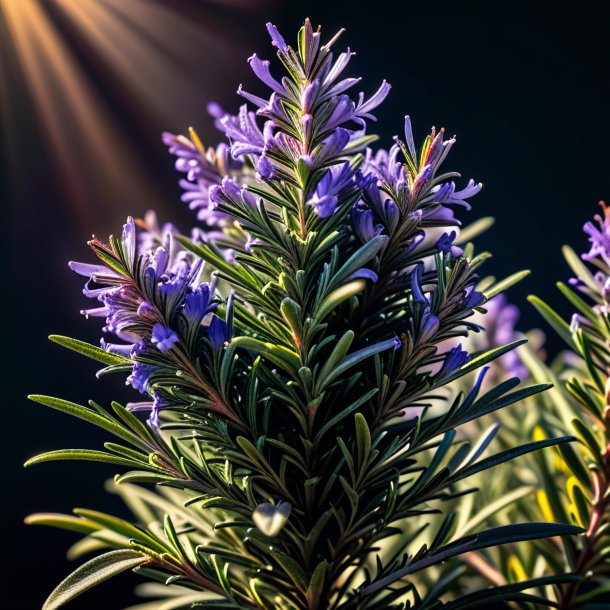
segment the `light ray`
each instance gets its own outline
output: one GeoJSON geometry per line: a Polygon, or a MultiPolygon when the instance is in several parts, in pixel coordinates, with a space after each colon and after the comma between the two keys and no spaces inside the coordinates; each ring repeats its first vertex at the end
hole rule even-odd
{"type": "MultiPolygon", "coordinates": [[[[158,145],[161,128],[180,129],[205,118],[205,103],[220,92],[227,65],[242,65],[245,74],[247,70],[242,58],[247,40],[236,41],[235,23],[231,40],[227,38],[218,24],[244,5],[242,0],[194,2],[179,0],[169,3],[145,0],[0,0],[0,17],[9,33],[8,40],[0,41],[0,53],[17,59],[36,117],[27,117],[15,102],[15,90],[5,73],[1,79],[0,101],[4,135],[34,139],[39,125],[39,142],[50,150],[49,163],[64,192],[63,200],[81,226],[105,226],[111,215],[113,223],[128,211],[142,214],[144,208],[155,207],[162,215],[175,201],[163,201],[150,161],[157,153],[142,152],[143,142],[148,147],[158,145]],[[213,8],[213,15],[207,21],[205,10],[209,6],[213,8]]],[[[24,177],[31,168],[21,167],[24,177]]]]}

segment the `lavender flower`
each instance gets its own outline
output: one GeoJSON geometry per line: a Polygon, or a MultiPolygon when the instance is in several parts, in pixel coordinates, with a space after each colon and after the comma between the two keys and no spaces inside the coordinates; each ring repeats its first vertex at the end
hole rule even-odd
{"type": "Polygon", "coordinates": [[[462,256],[463,250],[457,246],[456,247],[453,243],[457,235],[457,231],[452,231],[449,233],[445,233],[437,240],[436,245],[436,249],[438,253],[442,252],[445,254],[450,254],[455,257],[462,256]]]}
{"type": "MultiPolygon", "coordinates": [[[[107,246],[95,239],[91,243],[92,248],[103,255],[103,260],[117,260],[111,266],[70,262],[70,268],[88,278],[84,291],[85,295],[102,303],[103,307],[84,311],[85,315],[105,316],[104,333],[114,335],[127,343],[121,344],[102,340],[102,346],[109,351],[130,357],[135,362],[126,382],[145,395],[153,390],[151,378],[161,370],[173,371],[178,365],[167,355],[181,344],[181,349],[198,350],[199,339],[210,333],[210,328],[204,324],[204,319],[216,309],[217,303],[214,299],[216,280],[209,282],[197,282],[202,261],[194,262],[186,252],[176,247],[170,230],[165,233],[163,245],[138,252],[135,223],[130,217],[125,225],[119,251],[107,246]]],[[[161,404],[171,404],[160,386],[154,389],[157,408],[161,404]]],[[[148,246],[151,242],[149,237],[140,241],[148,246]]],[[[218,333],[214,327],[212,343],[218,333]]],[[[153,420],[158,420],[158,412],[151,416],[153,420]]],[[[153,242],[161,237],[155,234],[153,242]]]]}
{"type": "Polygon", "coordinates": [[[343,192],[353,184],[355,170],[341,159],[350,144],[350,154],[358,149],[356,142],[364,133],[367,120],[374,120],[373,111],[388,94],[390,88],[385,80],[374,95],[367,99],[361,93],[355,102],[346,92],[360,80],[352,78],[340,79],[352,55],[349,49],[334,61],[329,45],[320,46],[320,33],[314,30],[308,20],[304,27],[304,38],[307,42],[302,52],[302,61],[297,61],[296,56],[283,40],[275,27],[267,24],[273,42],[292,76],[298,79],[298,85],[290,83],[288,79],[279,80],[273,76],[269,62],[254,55],[249,58],[250,66],[255,74],[272,93],[267,99],[253,95],[240,88],[237,92],[255,107],[255,111],[249,110],[247,104],[241,107],[238,116],[222,113],[215,107],[217,123],[229,139],[232,158],[243,161],[249,160],[262,180],[278,179],[301,185],[303,177],[293,170],[298,164],[307,169],[307,177],[318,176],[316,183],[308,188],[312,194],[307,201],[319,216],[326,218],[335,213],[343,192]],[[323,167],[329,168],[322,175],[319,170],[323,167]],[[287,113],[286,107],[297,111],[287,113]]]}
{"type": "Polygon", "coordinates": [[[151,340],[152,344],[161,351],[165,351],[172,348],[179,339],[178,335],[168,327],[161,323],[157,323],[152,327],[151,340]]]}
{"type": "Polygon", "coordinates": [[[384,228],[384,225],[376,222],[375,214],[372,210],[367,208],[362,202],[356,204],[352,210],[352,222],[355,233],[364,244],[377,235],[381,234],[384,228]]]}
{"type": "Polygon", "coordinates": [[[455,142],[455,137],[444,141],[444,129],[437,132],[434,127],[424,143],[422,154],[418,154],[414,141],[410,118],[405,116],[405,141],[395,138],[396,143],[389,151],[381,150],[375,151],[368,149],[363,171],[377,177],[377,186],[382,189],[382,195],[378,198],[372,189],[367,189],[367,202],[374,208],[380,208],[381,201],[385,201],[388,193],[403,212],[422,209],[422,221],[429,223],[433,221],[445,220],[447,225],[455,224],[451,208],[458,205],[470,210],[468,199],[478,193],[483,186],[470,180],[464,189],[458,191],[454,182],[446,178],[453,174],[437,174],[455,142]],[[404,163],[399,158],[400,152],[404,158],[404,163]]]}
{"type": "MultiPolygon", "coordinates": [[[[231,220],[230,216],[218,211],[215,203],[210,200],[210,189],[214,186],[222,183],[223,178],[238,176],[246,180],[248,171],[241,160],[232,158],[228,144],[222,143],[215,148],[204,149],[195,133],[191,131],[194,142],[183,136],[166,132],[162,134],[163,143],[167,146],[170,153],[176,156],[175,168],[186,175],[185,179],[178,181],[184,191],[181,198],[193,210],[197,212],[197,219],[210,226],[227,224],[231,220]]],[[[217,107],[213,106],[214,111],[218,112],[217,107]]]]}
{"type": "Polygon", "coordinates": [[[600,257],[606,265],[610,266],[610,207],[603,202],[599,202],[602,209],[603,215],[597,214],[594,217],[594,221],[589,221],[584,224],[583,229],[588,236],[589,242],[591,243],[589,252],[582,255],[583,259],[589,261],[600,257]]]}
{"type": "Polygon", "coordinates": [[[332,215],[336,210],[341,195],[345,197],[346,191],[350,186],[354,186],[353,175],[350,165],[347,162],[340,166],[335,166],[328,170],[318,183],[315,193],[306,203],[310,205],[313,205],[317,214],[322,218],[326,218],[332,215]]]}
{"type": "Polygon", "coordinates": [[[467,351],[462,348],[462,344],[461,343],[450,349],[445,355],[442,366],[438,374],[439,377],[447,377],[466,364],[470,360],[470,356],[467,351]]]}

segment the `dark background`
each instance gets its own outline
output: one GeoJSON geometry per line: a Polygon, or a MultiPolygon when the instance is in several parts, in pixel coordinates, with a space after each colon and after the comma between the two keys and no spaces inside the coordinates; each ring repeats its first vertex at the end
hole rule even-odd
{"type": "MultiPolygon", "coordinates": [[[[493,214],[498,222],[477,244],[495,253],[487,271],[499,277],[529,267],[534,274],[509,293],[523,310],[521,329],[540,324],[524,297],[534,291],[568,315],[553,283],[570,275],[559,250],[568,241],[580,252],[587,247],[580,226],[597,211],[597,200],[610,197],[609,55],[607,42],[610,14],[608,2],[559,2],[376,1],[363,4],[333,2],[262,2],[174,0],[134,0],[121,9],[115,0],[51,1],[0,0],[0,86],[2,245],[8,248],[2,294],[3,401],[2,456],[3,596],[13,610],[35,610],[70,568],[63,553],[74,537],[65,532],[22,526],[23,516],[36,511],[69,511],[73,506],[122,511],[101,488],[114,469],[79,463],[43,465],[23,471],[22,461],[41,451],[72,446],[99,448],[103,437],[87,425],[27,402],[25,394],[36,391],[79,401],[129,400],[127,389],[117,380],[95,381],[96,366],[46,341],[52,331],[97,342],[100,325],[77,314],[84,303],[80,279],[67,271],[67,259],[90,260],[85,241],[93,231],[101,236],[119,230],[126,214],[141,215],[151,207],[186,230],[194,220],[179,200],[176,172],[158,137],[163,129],[182,132],[194,124],[207,144],[218,138],[205,112],[205,103],[213,98],[235,111],[240,101],[234,94],[238,82],[254,86],[245,58],[253,52],[273,58],[263,23],[271,19],[292,44],[303,17],[308,15],[330,35],[341,26],[348,29],[338,47],[348,45],[358,52],[349,69],[364,76],[364,91],[373,92],[384,77],[394,86],[378,117],[382,142],[401,132],[403,114],[411,114],[418,141],[434,123],[459,136],[447,166],[486,184],[465,221],[493,214]],[[26,14],[15,15],[17,4],[26,14]]],[[[72,603],[71,609],[118,609],[128,606],[135,578],[125,575],[72,603]]],[[[556,352],[560,343],[550,338],[549,349],[556,352]]]]}

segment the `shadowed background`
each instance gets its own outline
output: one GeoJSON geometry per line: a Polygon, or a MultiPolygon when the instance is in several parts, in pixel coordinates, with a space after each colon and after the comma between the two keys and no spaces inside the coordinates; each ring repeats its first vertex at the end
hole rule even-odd
{"type": "MultiPolygon", "coordinates": [[[[71,567],[63,557],[72,537],[68,533],[20,525],[25,514],[36,511],[68,511],[74,506],[122,511],[115,499],[104,495],[101,484],[114,470],[91,464],[46,464],[24,472],[20,466],[29,456],[45,450],[74,446],[98,448],[104,437],[84,424],[25,401],[29,391],[57,395],[76,401],[130,400],[131,395],[119,380],[95,381],[95,365],[46,341],[51,332],[98,342],[100,324],[80,318],[82,280],[67,271],[67,259],[91,260],[85,243],[91,233],[119,232],[126,215],[140,216],[151,207],[186,231],[195,221],[179,199],[178,176],[159,138],[162,129],[183,133],[192,124],[207,145],[220,139],[204,109],[211,98],[234,112],[242,100],[234,94],[238,84],[257,89],[245,59],[254,51],[264,58],[274,58],[263,24],[271,19],[291,44],[305,15],[331,35],[340,27],[348,28],[338,47],[348,45],[358,53],[349,69],[364,76],[363,89],[370,94],[385,77],[394,87],[378,116],[383,145],[402,130],[402,115],[410,113],[418,141],[433,124],[459,136],[447,166],[486,184],[467,220],[494,215],[498,223],[478,241],[479,248],[495,252],[486,270],[499,277],[523,268],[532,268],[533,276],[511,290],[510,298],[523,308],[521,330],[540,323],[524,298],[534,291],[567,315],[570,309],[561,302],[553,283],[569,275],[560,255],[561,244],[571,242],[579,252],[587,247],[579,227],[597,210],[596,201],[610,198],[610,57],[606,38],[610,19],[609,2],[531,2],[407,1],[393,3],[379,0],[360,9],[356,3],[308,2],[306,8],[277,0],[0,0],[0,192],[2,203],[2,246],[7,248],[9,284],[3,283],[4,390],[3,466],[8,475],[2,507],[5,546],[2,554],[4,587],[13,610],[35,610],[71,567]]],[[[118,609],[129,605],[136,578],[125,575],[72,603],[71,609],[118,609]]],[[[550,338],[550,352],[561,346],[550,338]]]]}

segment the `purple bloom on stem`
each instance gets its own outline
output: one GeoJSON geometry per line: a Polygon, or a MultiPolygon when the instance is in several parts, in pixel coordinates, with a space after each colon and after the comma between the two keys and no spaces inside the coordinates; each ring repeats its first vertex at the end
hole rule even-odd
{"type": "Polygon", "coordinates": [[[362,268],[350,275],[349,279],[368,279],[374,282],[378,281],[378,276],[375,272],[370,269],[362,268]]]}
{"type": "Polygon", "coordinates": [[[420,263],[416,265],[411,273],[411,291],[415,302],[428,306],[429,304],[422,290],[421,285],[421,278],[423,267],[424,266],[420,263]]]}
{"type": "Polygon", "coordinates": [[[374,237],[382,233],[384,226],[378,223],[375,223],[375,214],[362,203],[357,203],[352,209],[352,223],[355,232],[363,243],[370,241],[374,237]]]}
{"type": "Polygon", "coordinates": [[[327,218],[331,216],[335,213],[338,203],[338,199],[335,195],[327,194],[320,196],[315,194],[308,202],[308,204],[313,205],[316,212],[321,218],[327,218]]]}
{"type": "Polygon", "coordinates": [[[208,338],[214,349],[218,349],[223,346],[227,338],[227,326],[225,322],[221,320],[218,316],[214,315],[208,327],[208,338]]]}
{"type": "Polygon", "coordinates": [[[449,233],[444,233],[438,240],[436,244],[436,249],[438,253],[451,254],[455,257],[460,256],[463,252],[462,248],[452,245],[457,235],[457,231],[452,231],[449,233]]]}
{"type": "Polygon", "coordinates": [[[275,92],[282,93],[285,91],[283,86],[270,74],[270,62],[266,60],[262,60],[254,53],[248,60],[250,66],[257,77],[266,85],[275,92]]]}
{"type": "Polygon", "coordinates": [[[284,39],[281,35],[275,26],[269,21],[266,25],[268,31],[271,37],[273,46],[275,46],[281,53],[286,54],[287,52],[287,46],[284,39]]]}
{"type": "Polygon", "coordinates": [[[433,338],[435,334],[438,330],[440,326],[440,322],[437,316],[432,313],[428,306],[425,310],[421,320],[420,331],[420,341],[425,342],[433,338]]]}
{"type": "Polygon", "coordinates": [[[151,376],[160,368],[155,366],[136,361],[134,364],[132,372],[126,380],[126,384],[130,385],[142,393],[146,393],[148,388],[149,383],[151,376]]]}
{"type": "Polygon", "coordinates": [[[339,196],[348,187],[354,184],[353,177],[355,175],[347,162],[340,166],[334,166],[327,171],[319,182],[313,196],[308,199],[307,204],[313,205],[316,212],[321,218],[326,218],[335,213],[338,204],[339,196]]]}
{"type": "Polygon", "coordinates": [[[203,318],[210,312],[216,309],[216,304],[211,302],[215,288],[216,280],[214,279],[211,284],[202,283],[186,294],[183,313],[190,323],[196,325],[200,324],[203,318]]]}
{"type": "Polygon", "coordinates": [[[271,179],[274,175],[274,169],[273,165],[267,156],[263,155],[259,158],[256,167],[258,172],[262,179],[271,179]]]}
{"type": "Polygon", "coordinates": [[[156,346],[161,351],[170,350],[179,339],[178,335],[173,330],[161,323],[156,323],[152,329],[152,334],[151,338],[152,344],[156,346]]]}
{"type": "Polygon", "coordinates": [[[588,253],[582,254],[583,260],[591,260],[599,257],[608,265],[610,265],[610,207],[603,202],[599,202],[603,213],[603,217],[599,214],[594,215],[594,220],[598,226],[596,226],[594,222],[590,221],[586,222],[583,227],[583,231],[588,235],[588,239],[590,243],[590,249],[588,253]]]}
{"type": "Polygon", "coordinates": [[[455,371],[465,365],[470,359],[469,353],[462,348],[461,344],[459,344],[446,352],[444,361],[440,371],[439,372],[439,376],[446,376],[450,375],[455,371]]]}
{"type": "Polygon", "coordinates": [[[101,347],[106,351],[126,357],[130,357],[134,349],[135,345],[133,344],[121,344],[111,343],[102,338],[100,342],[101,347]]]}
{"type": "Polygon", "coordinates": [[[374,121],[377,119],[371,113],[371,111],[378,107],[385,99],[389,93],[391,88],[390,84],[383,80],[379,88],[368,100],[364,101],[364,94],[360,92],[358,103],[356,107],[355,114],[360,118],[366,118],[374,121]]]}
{"type": "Polygon", "coordinates": [[[135,262],[137,247],[136,231],[134,219],[132,217],[128,217],[126,222],[123,227],[122,238],[121,242],[127,264],[128,269],[133,269],[135,262]]]}
{"type": "Polygon", "coordinates": [[[468,292],[464,301],[464,306],[469,309],[476,307],[480,305],[484,302],[485,298],[484,294],[478,291],[472,289],[468,292]]]}
{"type": "Polygon", "coordinates": [[[158,429],[160,424],[159,415],[160,410],[168,405],[159,395],[155,395],[150,411],[149,417],[146,422],[154,429],[158,429]]]}

